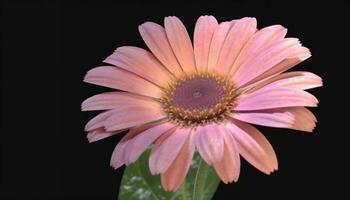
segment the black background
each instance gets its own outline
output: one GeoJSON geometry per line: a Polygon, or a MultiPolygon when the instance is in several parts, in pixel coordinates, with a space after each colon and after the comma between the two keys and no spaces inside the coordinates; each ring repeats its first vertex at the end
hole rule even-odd
{"type": "Polygon", "coordinates": [[[1,9],[1,181],[0,195],[1,199],[116,199],[123,168],[114,171],[108,164],[112,150],[121,137],[120,135],[91,144],[87,141],[83,128],[85,124],[95,113],[81,113],[80,108],[81,101],[90,96],[109,89],[83,83],[82,79],[87,70],[102,64],[102,60],[120,46],[133,45],[146,48],[136,27],[147,20],[162,24],[164,16],[175,15],[182,20],[192,35],[195,22],[200,15],[212,14],[220,21],[247,16],[257,17],[259,28],[280,23],[289,29],[288,36],[300,38],[303,44],[311,49],[313,56],[295,69],[311,71],[323,77],[325,86],[312,91],[320,100],[319,108],[312,109],[320,121],[312,134],[289,130],[259,127],[274,147],[279,160],[279,170],[267,177],[243,161],[241,175],[238,183],[226,185],[221,184],[213,199],[313,199],[321,197],[337,199],[344,195],[348,186],[348,166],[349,154],[347,136],[349,132],[346,128],[349,118],[347,114],[349,101],[346,96],[348,92],[349,44],[349,20],[350,5],[344,1],[311,2],[301,1],[236,1],[232,0],[218,1],[134,1],[73,1],[61,2],[60,1],[14,1],[2,2],[1,9]]]}

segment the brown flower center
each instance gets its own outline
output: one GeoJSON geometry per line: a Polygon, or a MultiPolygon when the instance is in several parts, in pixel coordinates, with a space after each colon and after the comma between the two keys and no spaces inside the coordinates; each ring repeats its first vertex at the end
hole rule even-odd
{"type": "Polygon", "coordinates": [[[161,99],[163,109],[167,115],[168,120],[184,127],[194,127],[205,124],[214,122],[216,123],[224,121],[231,112],[232,108],[234,105],[235,89],[231,81],[224,77],[215,73],[197,73],[190,75],[186,75],[175,80],[166,87],[165,93],[161,99]]]}

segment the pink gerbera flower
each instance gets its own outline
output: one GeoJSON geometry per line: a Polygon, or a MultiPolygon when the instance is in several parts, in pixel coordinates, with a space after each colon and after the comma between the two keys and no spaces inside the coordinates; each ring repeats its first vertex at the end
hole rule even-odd
{"type": "Polygon", "coordinates": [[[115,52],[103,61],[110,66],[102,66],[90,70],[85,77],[85,82],[120,90],[96,95],[83,102],[82,111],[106,110],[88,122],[86,126],[90,143],[130,129],[114,149],[110,164],[115,168],[132,163],[152,144],[152,149],[149,160],[149,167],[152,174],[160,174],[162,184],[165,190],[174,191],[178,189],[189,169],[193,155],[197,150],[206,163],[213,166],[223,182],[237,181],[240,171],[240,155],[262,172],[269,174],[278,168],[275,152],[265,137],[250,124],[286,128],[310,132],[315,128],[316,117],[306,107],[317,107],[318,101],[314,96],[304,90],[321,86],[322,82],[321,78],[311,72],[284,72],[311,56],[309,50],[301,45],[297,38],[285,38],[287,29],[279,25],[274,25],[258,30],[256,19],[248,17],[220,23],[212,16],[201,16],[195,25],[193,45],[184,25],[177,17],[165,17],[164,27],[151,22],[147,22],[139,26],[140,33],[151,52],[137,47],[125,46],[117,48],[115,52]]]}

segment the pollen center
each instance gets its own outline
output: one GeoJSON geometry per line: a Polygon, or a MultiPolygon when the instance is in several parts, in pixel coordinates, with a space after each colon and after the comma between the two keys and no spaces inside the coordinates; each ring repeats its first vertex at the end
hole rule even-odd
{"type": "Polygon", "coordinates": [[[164,95],[161,99],[161,102],[169,120],[181,126],[186,126],[195,127],[199,125],[215,122],[219,122],[224,121],[231,112],[231,110],[234,104],[235,89],[232,83],[224,77],[220,75],[212,73],[197,73],[189,76],[187,75],[175,80],[167,87],[164,95]]]}
{"type": "Polygon", "coordinates": [[[173,91],[172,101],[172,105],[176,107],[192,110],[197,109],[202,109],[214,106],[219,103],[222,98],[226,96],[226,90],[224,86],[220,84],[220,82],[215,79],[211,78],[200,77],[196,77],[182,82],[175,87],[173,91]]]}

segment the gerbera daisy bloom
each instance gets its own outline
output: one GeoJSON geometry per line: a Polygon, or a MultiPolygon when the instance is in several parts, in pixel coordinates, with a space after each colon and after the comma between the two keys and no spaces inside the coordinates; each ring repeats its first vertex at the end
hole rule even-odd
{"type": "Polygon", "coordinates": [[[84,81],[90,83],[111,88],[119,91],[103,93],[89,98],[82,103],[83,111],[106,110],[86,123],[87,138],[92,142],[129,130],[117,145],[112,155],[110,163],[114,168],[133,163],[149,146],[153,147],[149,158],[149,167],[152,174],[160,174],[162,186],[166,191],[174,191],[178,189],[185,177],[190,166],[193,155],[197,151],[206,163],[213,166],[221,180],[225,183],[237,181],[240,171],[240,155],[262,172],[269,174],[279,167],[274,150],[262,133],[250,124],[293,129],[310,132],[315,128],[316,117],[306,107],[317,107],[318,101],[314,96],[304,90],[321,86],[322,82],[321,78],[313,73],[300,71],[284,72],[311,56],[310,51],[300,43],[297,38],[286,38],[287,29],[280,25],[269,26],[258,30],[256,19],[250,17],[218,23],[214,16],[201,16],[195,25],[193,45],[184,25],[177,17],[165,17],[164,27],[155,23],[147,22],[139,26],[140,34],[151,52],[137,47],[125,46],[117,48],[114,53],[103,61],[109,65],[94,68],[86,74],[84,81]]]}

